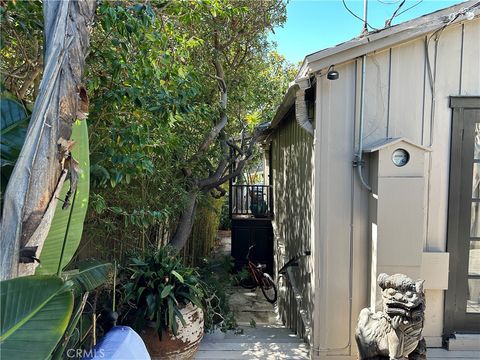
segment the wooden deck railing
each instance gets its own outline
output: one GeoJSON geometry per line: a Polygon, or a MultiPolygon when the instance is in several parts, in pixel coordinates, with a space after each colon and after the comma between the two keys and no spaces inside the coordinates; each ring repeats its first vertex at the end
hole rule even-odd
{"type": "Polygon", "coordinates": [[[257,217],[262,218],[271,218],[273,215],[273,210],[272,187],[269,185],[233,185],[232,183],[230,190],[230,212],[231,216],[238,216],[240,215],[257,217]]]}

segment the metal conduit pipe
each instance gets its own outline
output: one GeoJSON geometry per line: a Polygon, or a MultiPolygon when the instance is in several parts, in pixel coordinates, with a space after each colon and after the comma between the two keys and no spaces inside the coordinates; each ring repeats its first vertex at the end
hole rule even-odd
{"type": "Polygon", "coordinates": [[[371,193],[372,189],[368,184],[364,178],[362,170],[364,165],[363,156],[363,131],[364,125],[365,103],[365,95],[366,61],[366,55],[362,55],[362,71],[361,82],[360,105],[359,133],[358,152],[355,157],[354,164],[357,168],[358,176],[362,185],[371,193]]]}

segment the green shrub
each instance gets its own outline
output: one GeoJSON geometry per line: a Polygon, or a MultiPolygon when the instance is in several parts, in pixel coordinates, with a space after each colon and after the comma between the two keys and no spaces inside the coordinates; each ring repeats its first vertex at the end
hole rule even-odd
{"type": "Polygon", "coordinates": [[[230,230],[231,228],[231,220],[229,210],[229,203],[228,198],[226,198],[222,206],[221,211],[219,229],[222,230],[230,230]]]}
{"type": "Polygon", "coordinates": [[[186,324],[179,310],[190,302],[199,307],[202,307],[203,291],[199,283],[199,277],[196,269],[184,265],[182,259],[176,250],[166,245],[158,250],[148,250],[145,255],[133,257],[127,267],[123,270],[122,275],[126,281],[123,286],[123,306],[125,310],[124,319],[137,330],[143,329],[148,321],[154,322],[156,331],[161,335],[162,330],[167,330],[177,334],[177,318],[182,324],[186,324]]]}
{"type": "Polygon", "coordinates": [[[203,300],[204,308],[205,332],[211,332],[218,328],[224,332],[237,328],[236,320],[232,311],[229,306],[227,291],[232,282],[231,272],[233,268],[233,259],[229,256],[222,256],[204,259],[199,271],[200,276],[204,289],[205,296],[203,300]]]}

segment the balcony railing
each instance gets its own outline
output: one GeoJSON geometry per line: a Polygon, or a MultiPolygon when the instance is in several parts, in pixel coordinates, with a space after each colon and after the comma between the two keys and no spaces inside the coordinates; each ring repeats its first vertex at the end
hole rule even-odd
{"type": "Polygon", "coordinates": [[[261,218],[269,218],[273,216],[272,186],[268,185],[233,185],[232,183],[230,190],[230,212],[232,216],[251,216],[261,218]]]}

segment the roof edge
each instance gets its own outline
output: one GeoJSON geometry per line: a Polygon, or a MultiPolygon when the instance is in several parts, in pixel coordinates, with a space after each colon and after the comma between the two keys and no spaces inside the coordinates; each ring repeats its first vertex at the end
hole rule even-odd
{"type": "Polygon", "coordinates": [[[413,142],[404,137],[399,137],[397,138],[386,138],[376,141],[373,143],[369,145],[364,147],[363,152],[367,153],[371,153],[382,149],[387,147],[392,146],[401,142],[404,142],[410,145],[418,148],[425,151],[430,152],[433,150],[431,148],[420,145],[413,142]]]}
{"type": "MultiPolygon", "coordinates": [[[[296,78],[305,77],[310,73],[318,71],[333,64],[338,64],[355,58],[380,49],[395,45],[395,44],[419,37],[436,30],[447,24],[451,19],[449,15],[458,13],[467,9],[474,13],[475,18],[479,17],[480,13],[480,2],[477,0],[469,0],[416,18],[393,26],[369,33],[365,36],[355,38],[332,47],[324,49],[308,55],[304,59],[296,78]]],[[[466,14],[462,14],[450,24],[458,23],[467,20],[466,14]]]]}
{"type": "Polygon", "coordinates": [[[278,107],[276,112],[271,122],[269,129],[273,129],[276,128],[283,118],[287,115],[291,108],[295,104],[296,96],[296,92],[300,87],[296,82],[292,82],[289,87],[280,104],[278,107]]]}

